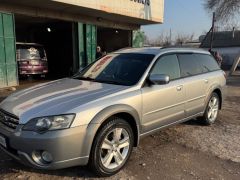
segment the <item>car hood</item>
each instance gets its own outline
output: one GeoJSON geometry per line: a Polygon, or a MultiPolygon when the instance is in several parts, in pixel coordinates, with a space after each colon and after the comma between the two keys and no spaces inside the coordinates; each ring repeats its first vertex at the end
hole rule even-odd
{"type": "Polygon", "coordinates": [[[0,104],[0,108],[10,113],[20,117],[20,122],[26,122],[31,118],[44,116],[61,114],[71,112],[71,110],[84,104],[88,103],[92,101],[123,90],[128,88],[127,86],[123,86],[101,83],[96,82],[84,81],[73,79],[67,78],[47,83],[38,85],[15,93],[11,95],[7,98],[0,104]]]}

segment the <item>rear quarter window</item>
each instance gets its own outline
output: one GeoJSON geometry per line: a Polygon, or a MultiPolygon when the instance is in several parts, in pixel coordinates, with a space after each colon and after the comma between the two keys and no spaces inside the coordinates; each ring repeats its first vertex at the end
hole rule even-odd
{"type": "Polygon", "coordinates": [[[210,55],[204,54],[195,54],[195,56],[202,68],[202,70],[204,73],[214,71],[221,69],[220,68],[218,64],[214,58],[210,55]]]}

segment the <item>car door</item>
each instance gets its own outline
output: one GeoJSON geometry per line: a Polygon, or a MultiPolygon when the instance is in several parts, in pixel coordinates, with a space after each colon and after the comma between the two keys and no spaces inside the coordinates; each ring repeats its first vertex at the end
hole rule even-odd
{"type": "Polygon", "coordinates": [[[164,74],[169,76],[170,80],[169,84],[163,85],[146,85],[141,89],[142,93],[142,126],[143,134],[153,130],[169,124],[170,124],[185,118],[184,109],[185,92],[184,81],[180,77],[180,70],[178,60],[176,54],[169,55],[164,55],[158,59],[149,74],[164,74]]]}
{"type": "Polygon", "coordinates": [[[202,68],[200,64],[197,59],[196,55],[192,53],[188,53],[190,54],[178,54],[178,56],[181,72],[181,77],[184,78],[184,84],[186,95],[186,102],[185,104],[186,116],[189,117],[197,115],[199,113],[203,112],[205,102],[206,92],[208,81],[207,77],[206,79],[206,74],[203,73],[202,68]]]}

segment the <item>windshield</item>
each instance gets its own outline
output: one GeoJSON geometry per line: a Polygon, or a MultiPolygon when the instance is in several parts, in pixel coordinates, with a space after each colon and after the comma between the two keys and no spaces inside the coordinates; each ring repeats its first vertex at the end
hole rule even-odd
{"type": "Polygon", "coordinates": [[[38,59],[36,60],[40,59],[44,59],[46,58],[45,56],[45,52],[43,47],[39,46],[26,46],[20,45],[18,46],[17,47],[17,59],[20,60],[27,60],[38,59]]]}
{"type": "Polygon", "coordinates": [[[104,83],[115,84],[120,85],[131,86],[136,84],[140,79],[150,64],[154,57],[154,55],[146,54],[110,54],[98,60],[90,65],[82,71],[73,77],[76,79],[92,81],[104,83]]]}

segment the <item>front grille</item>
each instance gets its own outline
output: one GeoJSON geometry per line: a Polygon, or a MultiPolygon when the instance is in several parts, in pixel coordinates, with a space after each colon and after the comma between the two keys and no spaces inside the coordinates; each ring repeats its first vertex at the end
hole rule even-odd
{"type": "Polygon", "coordinates": [[[0,110],[0,123],[8,127],[8,128],[15,129],[16,129],[16,128],[19,123],[19,119],[15,116],[2,110],[0,110]]]}

